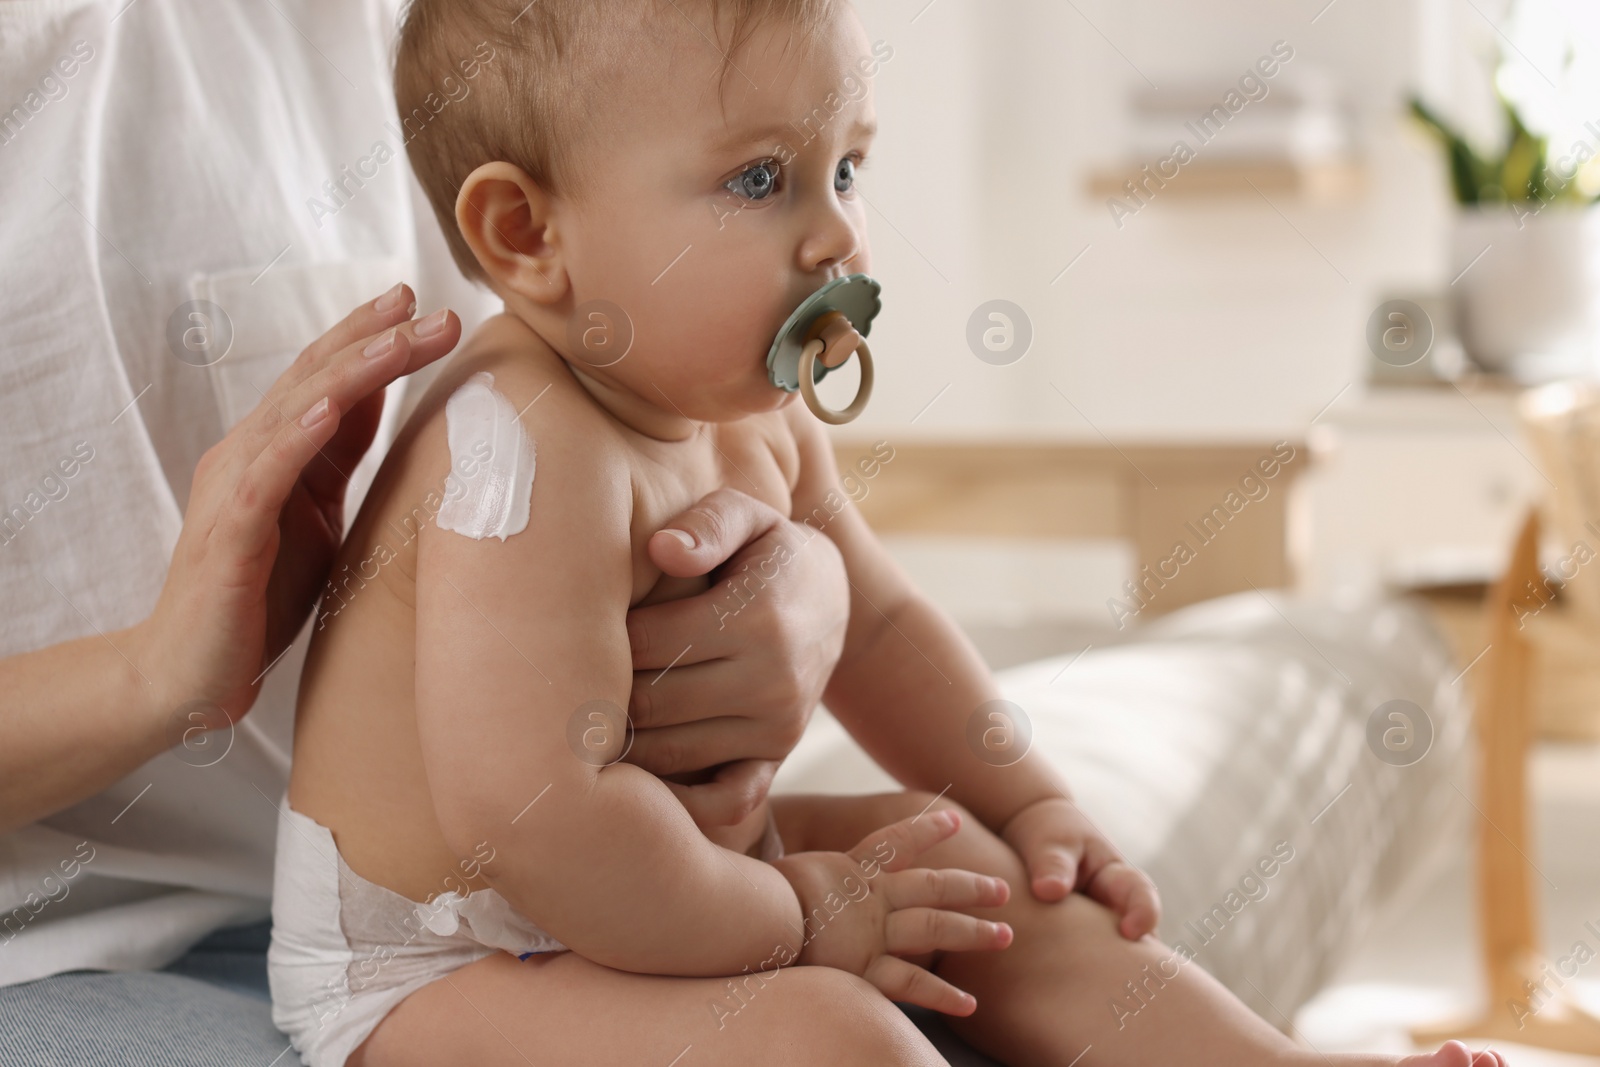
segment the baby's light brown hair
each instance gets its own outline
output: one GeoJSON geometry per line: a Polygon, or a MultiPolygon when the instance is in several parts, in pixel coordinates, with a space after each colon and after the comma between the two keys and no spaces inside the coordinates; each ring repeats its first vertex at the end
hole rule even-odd
{"type": "Polygon", "coordinates": [[[501,160],[517,166],[550,195],[581,199],[584,189],[571,148],[603,117],[595,102],[606,86],[606,75],[619,73],[653,39],[649,31],[657,18],[685,20],[722,55],[721,79],[725,80],[741,47],[762,22],[775,18],[802,42],[830,17],[839,0],[532,0],[410,0],[402,14],[395,58],[395,94],[408,157],[438,219],[456,263],[470,280],[489,282],[456,224],[455,207],[461,183],[481,164],[501,160]]]}

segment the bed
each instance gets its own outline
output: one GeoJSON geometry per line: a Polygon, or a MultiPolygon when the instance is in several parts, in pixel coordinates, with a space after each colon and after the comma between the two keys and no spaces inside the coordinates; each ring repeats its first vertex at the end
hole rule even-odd
{"type": "MultiPolygon", "coordinates": [[[[1402,600],[1333,605],[1253,590],[1200,603],[1082,648],[1065,639],[1052,655],[1000,671],[1005,697],[1021,706],[1033,724],[1033,746],[1061,768],[1087,812],[1157,883],[1164,901],[1162,940],[1195,948],[1196,960],[1264,1018],[1288,1031],[1293,1013],[1327,981],[1366,925],[1414,879],[1424,879],[1447,852],[1467,847],[1470,784],[1469,698],[1448,646],[1420,606],[1402,600]],[[1398,757],[1384,737],[1393,728],[1430,732],[1425,746],[1398,757]],[[1240,886],[1263,857],[1293,851],[1272,879],[1240,886]],[[1391,719],[1396,708],[1415,722],[1391,719]]],[[[868,793],[897,787],[822,709],[776,780],[777,792],[868,793]]],[[[991,1063],[955,1038],[936,1016],[913,1009],[911,1014],[956,1067],[991,1063]]],[[[980,644],[993,663],[1012,642],[990,632],[980,644]]],[[[1014,642],[1040,641],[1023,626],[1014,642]]]]}

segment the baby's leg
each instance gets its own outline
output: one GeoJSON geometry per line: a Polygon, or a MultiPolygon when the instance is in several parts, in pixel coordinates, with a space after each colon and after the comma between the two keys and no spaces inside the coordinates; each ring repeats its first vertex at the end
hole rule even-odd
{"type": "Polygon", "coordinates": [[[437,1067],[442,1064],[502,1067],[555,1064],[744,1067],[753,1063],[813,1067],[945,1067],[945,1062],[912,1023],[868,983],[835,968],[789,967],[764,982],[753,977],[737,983],[737,996],[729,991],[728,980],[646,976],[607,969],[570,952],[520,961],[500,951],[435,981],[403,1000],[347,1061],[347,1067],[437,1067]]]}
{"type": "MultiPolygon", "coordinates": [[[[1012,888],[1011,900],[999,909],[962,909],[984,918],[1008,922],[1016,932],[1013,943],[1002,951],[946,954],[935,960],[916,960],[977,999],[977,1012],[966,1018],[946,1017],[952,1029],[976,1048],[1011,1067],[1067,1067],[1083,1056],[1081,1067],[1122,1064],[1152,1067],[1170,1062],[1205,1067],[1243,1067],[1254,1064],[1354,1067],[1396,1062],[1396,1057],[1327,1057],[1301,1047],[1261,1019],[1197,965],[1185,964],[1153,936],[1132,943],[1118,934],[1112,912],[1079,893],[1057,903],[1040,903],[1032,897],[1021,861],[1007,845],[964,810],[959,833],[919,856],[917,866],[961,868],[1006,878],[1012,888]],[[1131,981],[1145,990],[1143,1007],[1135,1015],[1112,1007],[1131,981]]],[[[959,806],[926,793],[908,792],[865,797],[773,796],[774,812],[786,851],[848,850],[872,831],[921,811],[959,806]]],[[[1474,1058],[1466,1048],[1455,1043],[1428,1057],[1414,1057],[1408,1067],[1468,1067],[1474,1058]]],[[[1476,1067],[1497,1067],[1497,1057],[1480,1056],[1476,1067]]]]}

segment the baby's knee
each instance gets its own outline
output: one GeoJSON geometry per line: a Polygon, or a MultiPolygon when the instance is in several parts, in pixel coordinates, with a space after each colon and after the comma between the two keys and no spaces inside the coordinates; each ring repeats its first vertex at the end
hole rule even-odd
{"type": "Polygon", "coordinates": [[[946,1062],[903,1012],[866,981],[848,972],[821,966],[788,966],[767,980],[759,994],[752,996],[746,1008],[756,1008],[764,998],[767,1002],[752,1021],[770,1035],[770,1047],[790,1050],[796,1058],[791,1062],[820,1067],[880,1067],[947,1067],[946,1062]]]}

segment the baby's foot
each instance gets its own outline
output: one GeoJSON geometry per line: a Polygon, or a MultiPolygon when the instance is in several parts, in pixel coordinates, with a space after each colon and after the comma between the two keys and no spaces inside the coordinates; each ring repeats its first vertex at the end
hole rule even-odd
{"type": "Polygon", "coordinates": [[[1491,1049],[1475,1051],[1459,1040],[1450,1040],[1433,1053],[1415,1055],[1399,1059],[1397,1067],[1507,1067],[1507,1061],[1501,1054],[1491,1049]]]}
{"type": "Polygon", "coordinates": [[[1499,1053],[1491,1049],[1476,1051],[1459,1040],[1449,1040],[1434,1052],[1397,1058],[1392,1056],[1364,1054],[1337,1054],[1330,1057],[1304,1050],[1298,1050],[1293,1062],[1298,1067],[1327,1067],[1330,1063],[1337,1067],[1507,1067],[1507,1060],[1499,1053]]]}

